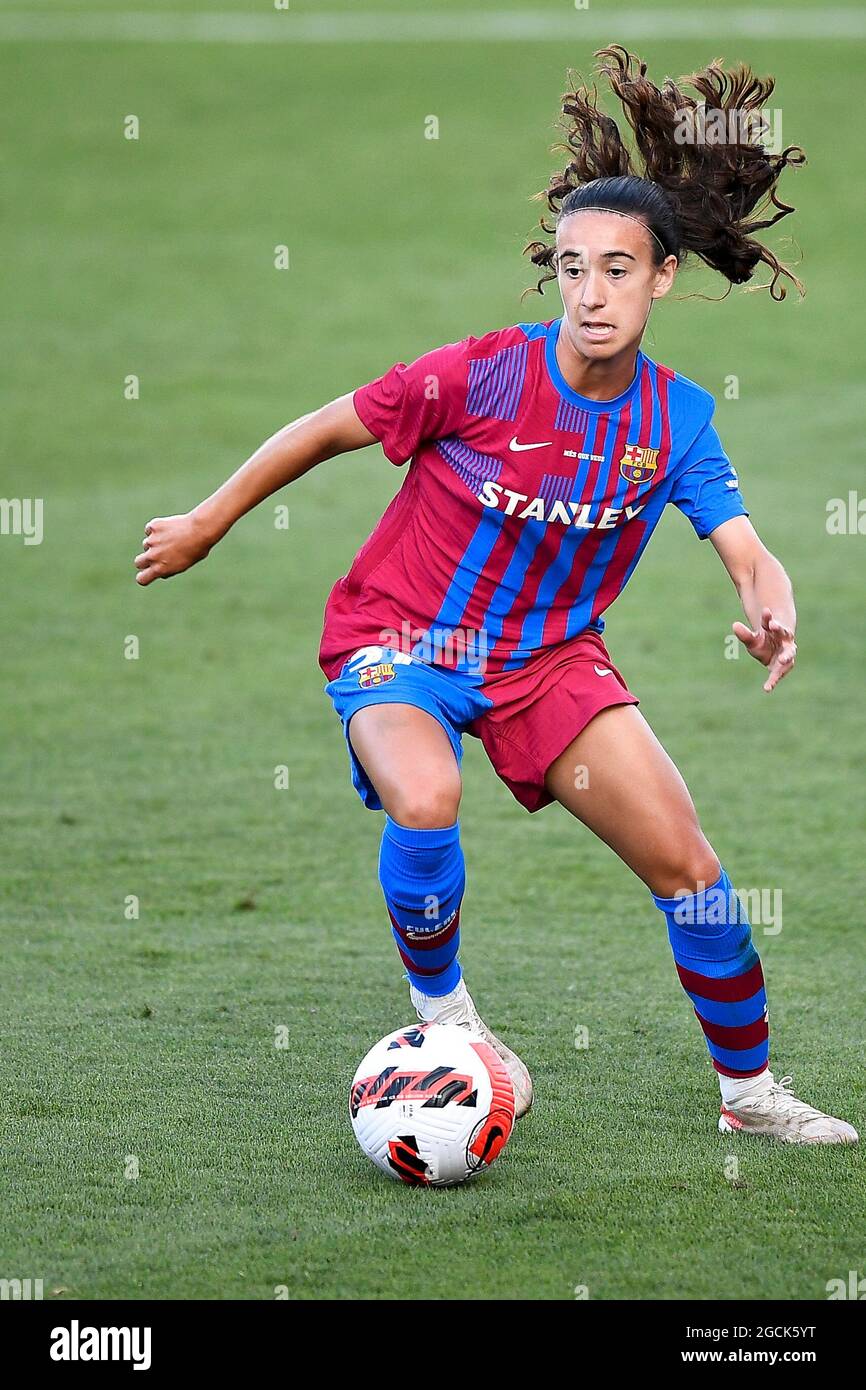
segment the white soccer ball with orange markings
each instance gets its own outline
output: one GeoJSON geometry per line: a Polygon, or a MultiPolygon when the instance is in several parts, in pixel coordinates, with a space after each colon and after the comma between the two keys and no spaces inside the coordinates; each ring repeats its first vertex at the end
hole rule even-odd
{"type": "Polygon", "coordinates": [[[515,1105],[513,1088],[503,1061],[489,1044],[460,1025],[422,1022],[397,1029],[379,1041],[361,1061],[350,1088],[349,1109],[354,1133],[364,1153],[387,1175],[413,1186],[446,1186],[459,1184],[487,1170],[505,1148],[513,1128],[515,1105]]]}

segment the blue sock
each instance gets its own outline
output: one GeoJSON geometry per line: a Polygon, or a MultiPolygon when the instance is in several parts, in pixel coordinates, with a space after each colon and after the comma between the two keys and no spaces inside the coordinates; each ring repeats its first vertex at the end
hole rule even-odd
{"type": "Polygon", "coordinates": [[[720,1074],[737,1079],[756,1075],[767,1067],[769,1050],[766,995],[761,962],[752,943],[751,930],[746,913],[724,869],[716,883],[699,893],[669,899],[653,895],[655,904],[666,914],[669,938],[680,980],[691,1000],[706,1039],[714,1067],[720,1074]]]}
{"type": "Polygon", "coordinates": [[[465,885],[465,865],[459,837],[459,821],[446,828],[418,829],[401,826],[386,815],[379,860],[379,876],[391,920],[393,934],[410,983],[424,994],[438,996],[453,991],[462,976],[458,960],[460,907],[465,885]]]}

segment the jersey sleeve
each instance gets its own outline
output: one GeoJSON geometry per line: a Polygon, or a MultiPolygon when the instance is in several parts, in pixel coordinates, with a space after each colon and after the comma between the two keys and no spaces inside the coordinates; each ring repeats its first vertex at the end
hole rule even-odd
{"type": "Polygon", "coordinates": [[[671,502],[687,516],[700,540],[707,538],[713,530],[724,522],[740,515],[749,516],[739,488],[738,476],[725,451],[712,421],[712,412],[685,456],[670,498],[671,502]]]}
{"type": "Polygon", "coordinates": [[[468,377],[468,347],[474,341],[472,337],[431,350],[409,364],[398,362],[383,375],[353,391],[353,405],[362,423],[378,439],[387,458],[396,465],[401,465],[413,456],[423,440],[440,438],[458,429],[465,412],[468,377]]]}

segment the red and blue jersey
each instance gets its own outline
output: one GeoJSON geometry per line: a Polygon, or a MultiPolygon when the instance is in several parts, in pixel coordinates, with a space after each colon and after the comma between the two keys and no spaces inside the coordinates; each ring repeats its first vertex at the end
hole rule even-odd
{"type": "Polygon", "coordinates": [[[364,644],[398,647],[440,664],[503,674],[589,629],[602,632],[604,612],[628,581],[667,503],[685,512],[701,539],[729,518],[747,514],[734,470],[712,425],[714,399],[698,385],[638,352],[634,381],[613,400],[596,401],[580,396],[566,383],[555,357],[561,318],[545,323],[520,324],[436,348],[408,365],[400,362],[353,394],[354,410],[393,464],[410,464],[402,486],[328,599],[320,656],[321,668],[332,678],[349,654],[364,644]]]}

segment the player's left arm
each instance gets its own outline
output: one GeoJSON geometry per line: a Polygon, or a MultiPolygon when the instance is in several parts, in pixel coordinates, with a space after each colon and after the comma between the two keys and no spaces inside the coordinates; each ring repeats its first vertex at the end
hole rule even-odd
{"type": "Polygon", "coordinates": [[[762,543],[747,516],[736,516],[717,526],[709,536],[738,592],[749,626],[739,621],[733,623],[732,630],[752,656],[769,669],[763,690],[770,693],[779,682],[794,666],[797,650],[795,638],[796,612],[791,582],[781,563],[762,543]]]}

